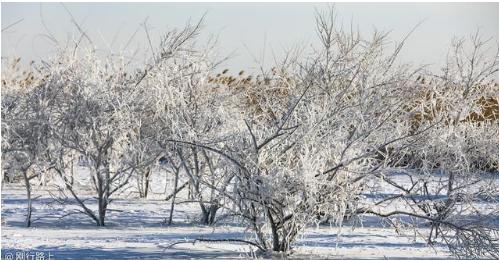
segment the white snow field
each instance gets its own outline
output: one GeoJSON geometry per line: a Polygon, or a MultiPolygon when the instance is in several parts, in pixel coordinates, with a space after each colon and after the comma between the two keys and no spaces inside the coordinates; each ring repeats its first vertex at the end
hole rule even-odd
{"type": "MultiPolygon", "coordinates": [[[[13,256],[18,252],[37,253],[43,252],[46,260],[49,253],[52,259],[216,259],[253,258],[255,249],[245,244],[222,242],[210,242],[182,243],[169,247],[173,243],[197,238],[218,239],[253,239],[253,233],[229,218],[224,219],[213,227],[198,225],[199,207],[196,203],[179,203],[175,209],[172,227],[165,225],[165,219],[169,213],[169,202],[163,199],[161,193],[167,180],[157,177],[152,179],[153,189],[148,199],[140,199],[131,193],[123,194],[111,202],[106,227],[97,227],[88,216],[80,214],[71,214],[76,207],[57,203],[52,199],[50,186],[42,186],[34,188],[36,200],[33,205],[33,223],[31,228],[24,227],[24,215],[26,211],[26,200],[24,187],[20,184],[3,183],[2,192],[2,260],[9,254],[13,256]]],[[[439,244],[429,247],[422,237],[426,231],[424,228],[415,233],[409,229],[399,234],[375,217],[366,216],[352,228],[353,223],[346,223],[341,230],[337,227],[324,225],[310,226],[294,247],[294,253],[287,258],[294,259],[452,259],[444,245],[439,244]]],[[[89,205],[96,206],[87,195],[89,205]]],[[[280,260],[281,255],[272,257],[280,260]]]]}

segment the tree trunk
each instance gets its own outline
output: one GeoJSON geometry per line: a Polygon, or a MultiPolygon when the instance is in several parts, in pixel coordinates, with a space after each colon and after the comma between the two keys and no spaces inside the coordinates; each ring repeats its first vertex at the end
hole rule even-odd
{"type": "Polygon", "coordinates": [[[25,222],[26,227],[30,227],[31,225],[32,205],[31,190],[31,188],[30,181],[27,173],[28,169],[24,170],[23,171],[23,176],[25,181],[25,185],[27,196],[27,213],[26,217],[25,222]]]}
{"type": "Polygon", "coordinates": [[[107,207],[108,202],[110,185],[109,180],[110,182],[109,170],[108,166],[106,166],[99,169],[97,170],[98,192],[98,218],[97,225],[100,226],[105,226],[105,218],[107,207]],[[104,173],[101,171],[105,171],[104,173]]]}
{"type": "Polygon", "coordinates": [[[149,189],[149,185],[151,170],[152,169],[148,167],[146,170],[144,178],[144,183],[143,198],[147,198],[149,189]]]}
{"type": "Polygon", "coordinates": [[[106,211],[107,205],[106,207],[105,203],[99,202],[99,219],[98,226],[105,226],[105,217],[106,211]]]}
{"type": "Polygon", "coordinates": [[[102,188],[99,192],[98,197],[98,217],[97,226],[105,226],[105,216],[107,207],[107,203],[105,201],[104,191],[102,188]]]}
{"type": "MultiPolygon", "coordinates": [[[[296,226],[292,225],[287,229],[283,223],[279,223],[275,221],[269,209],[267,207],[267,212],[270,225],[272,234],[272,251],[277,252],[285,252],[289,251],[290,247],[291,241],[293,241],[297,233],[296,226]]],[[[289,219],[286,221],[285,222],[289,221],[289,219]]]]}
{"type": "Polygon", "coordinates": [[[72,160],[71,163],[70,180],[70,185],[73,186],[74,182],[74,173],[75,169],[74,168],[74,160],[72,160]]]}
{"type": "Polygon", "coordinates": [[[215,224],[216,211],[217,212],[219,208],[220,207],[216,204],[212,204],[208,209],[201,202],[202,216],[202,223],[205,225],[211,225],[215,224]]]}
{"type": "Polygon", "coordinates": [[[208,223],[209,225],[213,225],[215,224],[215,220],[216,214],[219,208],[219,206],[217,205],[211,205],[210,209],[209,210],[209,216],[208,223]]]}
{"type": "Polygon", "coordinates": [[[170,207],[170,212],[169,216],[168,225],[171,225],[172,223],[173,214],[174,210],[176,196],[178,184],[179,175],[179,171],[177,170],[176,169],[175,174],[174,189],[174,193],[172,199],[170,207]]]}
{"type": "Polygon", "coordinates": [[[210,211],[206,209],[206,208],[202,202],[199,202],[202,213],[202,221],[201,219],[202,224],[207,225],[209,225],[209,219],[210,219],[209,217],[210,211]]]}
{"type": "Polygon", "coordinates": [[[274,221],[269,209],[267,209],[267,212],[271,228],[272,234],[272,243],[273,251],[279,252],[280,251],[281,251],[280,247],[278,229],[276,224],[274,221]]]}

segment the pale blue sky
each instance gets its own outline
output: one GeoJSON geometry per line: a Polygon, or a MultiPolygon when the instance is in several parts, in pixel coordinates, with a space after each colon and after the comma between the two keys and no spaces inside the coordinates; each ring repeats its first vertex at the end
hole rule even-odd
{"type": "MultiPolygon", "coordinates": [[[[101,3],[67,3],[66,6],[99,47],[106,50],[117,34],[116,39],[111,47],[114,51],[121,50],[132,34],[147,17],[154,41],[165,29],[182,26],[189,18],[197,19],[207,12],[204,31],[206,35],[213,33],[219,35],[219,47],[221,54],[235,53],[233,57],[224,67],[230,67],[235,71],[255,66],[251,53],[261,57],[266,42],[266,64],[270,66],[272,48],[278,57],[284,47],[291,47],[297,44],[313,44],[315,35],[314,18],[314,8],[321,9],[326,8],[327,4],[298,3],[101,3]]],[[[425,20],[412,35],[402,54],[402,60],[418,63],[440,63],[444,60],[451,40],[453,36],[467,36],[473,33],[479,28],[484,36],[493,38],[495,42],[499,42],[499,3],[336,3],[338,20],[349,26],[351,20],[364,33],[369,33],[374,28],[385,31],[391,31],[391,40],[398,41],[418,23],[425,20]]],[[[20,19],[24,19],[2,33],[2,57],[14,55],[21,56],[25,60],[46,58],[54,49],[43,35],[48,33],[42,24],[41,13],[46,26],[61,43],[76,35],[76,30],[63,6],[58,3],[2,3],[2,28],[20,19]]],[[[129,48],[147,50],[148,45],[142,28],[137,34],[129,48]]]]}

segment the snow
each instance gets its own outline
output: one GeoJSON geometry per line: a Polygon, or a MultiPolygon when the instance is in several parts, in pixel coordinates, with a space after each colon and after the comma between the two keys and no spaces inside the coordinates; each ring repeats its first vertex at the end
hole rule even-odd
{"type": "MultiPolygon", "coordinates": [[[[162,200],[157,196],[147,199],[119,197],[111,203],[106,227],[97,227],[87,216],[72,214],[62,217],[72,211],[73,207],[54,203],[44,187],[35,187],[35,196],[40,196],[34,201],[33,228],[23,227],[26,202],[23,185],[17,184],[4,184],[2,191],[2,259],[8,253],[14,254],[19,251],[50,253],[54,259],[216,259],[252,258],[254,254],[254,248],[246,244],[221,242],[213,243],[200,242],[179,244],[169,248],[172,243],[197,238],[220,239],[232,238],[251,239],[253,235],[250,230],[229,220],[212,227],[195,224],[199,209],[196,204],[182,203],[177,206],[174,216],[174,225],[168,226],[163,223],[168,214],[169,202],[162,200]]],[[[433,248],[426,245],[420,236],[409,231],[399,234],[382,223],[376,217],[365,217],[362,222],[362,226],[353,227],[348,223],[342,228],[324,225],[310,226],[295,245],[291,259],[446,259],[450,257],[443,245],[437,245],[433,248]]],[[[424,227],[420,232],[425,233],[424,227]]]]}

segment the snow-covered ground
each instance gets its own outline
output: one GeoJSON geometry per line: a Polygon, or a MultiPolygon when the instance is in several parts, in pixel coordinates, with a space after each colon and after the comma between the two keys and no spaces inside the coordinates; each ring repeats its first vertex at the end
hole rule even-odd
{"type": "MultiPolygon", "coordinates": [[[[46,260],[49,253],[52,259],[148,259],[251,258],[253,250],[249,245],[233,243],[184,243],[168,248],[172,243],[187,239],[204,238],[253,238],[251,231],[229,221],[212,227],[193,224],[199,210],[197,204],[179,204],[175,211],[173,227],[165,225],[164,220],[168,215],[169,203],[156,196],[152,199],[118,198],[111,203],[106,227],[97,227],[87,216],[71,214],[71,207],[54,203],[48,193],[37,190],[39,197],[34,201],[33,228],[23,228],[26,203],[24,188],[19,184],[5,184],[2,188],[2,227],[1,232],[2,260],[9,254],[15,257],[15,252],[43,252],[46,260]]],[[[353,228],[346,225],[341,230],[341,236],[337,236],[339,228],[327,226],[311,226],[295,245],[295,252],[291,258],[296,259],[446,259],[450,257],[443,245],[437,245],[433,248],[427,246],[419,235],[409,232],[398,234],[374,217],[363,219],[363,226],[353,228]]]]}

